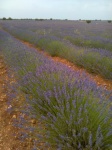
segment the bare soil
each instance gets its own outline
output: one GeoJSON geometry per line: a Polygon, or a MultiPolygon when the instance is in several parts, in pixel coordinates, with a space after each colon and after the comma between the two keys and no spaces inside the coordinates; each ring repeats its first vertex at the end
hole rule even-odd
{"type": "Polygon", "coordinates": [[[13,123],[13,119],[17,117],[17,114],[15,112],[11,113],[8,112],[8,110],[10,106],[7,105],[7,96],[8,88],[6,84],[8,83],[6,82],[12,82],[9,78],[7,73],[7,69],[5,64],[3,60],[3,57],[0,56],[0,150],[30,150],[31,148],[31,142],[29,141],[21,142],[19,138],[20,134],[20,130],[12,125],[13,123]]]}
{"type": "MultiPolygon", "coordinates": [[[[13,76],[13,74],[11,78],[9,78],[7,70],[6,64],[5,64],[2,56],[0,56],[0,150],[30,150],[33,148],[34,144],[34,138],[35,140],[34,134],[32,137],[32,134],[29,130],[28,134],[31,135],[23,141],[21,141],[22,132],[25,132],[24,129],[17,127],[14,126],[14,120],[17,120],[19,124],[19,117],[21,114],[21,107],[24,103],[24,96],[21,94],[17,95],[17,97],[12,101],[11,105],[7,104],[8,100],[7,93],[10,93],[11,91],[7,85],[7,83],[11,84],[14,82],[16,82],[13,76]],[[14,111],[9,112],[10,107],[15,107],[14,111]]],[[[27,116],[26,117],[23,113],[22,115],[24,115],[24,119],[27,120],[28,124],[26,125],[29,126],[36,127],[36,133],[40,133],[42,131],[39,131],[38,127],[45,128],[43,125],[43,123],[36,120],[32,118],[32,119],[27,116]]],[[[44,143],[47,141],[42,140],[36,144],[36,149],[39,150],[52,150],[55,148],[50,147],[44,143]]]]}

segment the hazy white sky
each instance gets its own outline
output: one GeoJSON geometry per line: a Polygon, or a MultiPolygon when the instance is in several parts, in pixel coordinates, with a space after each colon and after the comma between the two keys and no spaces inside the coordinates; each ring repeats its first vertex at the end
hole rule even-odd
{"type": "Polygon", "coordinates": [[[97,19],[112,20],[112,0],[0,0],[0,18],[6,17],[19,18],[42,18],[47,19],[51,18],[56,19],[70,19],[74,20],[81,19],[97,19]]]}

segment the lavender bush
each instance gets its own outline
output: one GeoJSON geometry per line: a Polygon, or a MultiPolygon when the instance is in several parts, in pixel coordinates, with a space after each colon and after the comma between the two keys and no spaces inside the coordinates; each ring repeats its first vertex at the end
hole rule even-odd
{"type": "MultiPolygon", "coordinates": [[[[16,39],[9,34],[1,30],[0,33],[0,52],[4,55],[7,62],[10,67],[16,71],[15,75],[17,76],[19,89],[17,85],[16,89],[22,91],[26,96],[26,100],[24,110],[21,111],[27,113],[32,116],[34,116],[37,120],[40,116],[44,126],[44,137],[46,141],[48,141],[54,149],[61,149],[70,150],[74,149],[81,150],[112,150],[112,111],[111,113],[112,105],[112,95],[111,91],[104,90],[99,87],[92,81],[90,81],[89,77],[83,72],[82,74],[73,71],[69,68],[59,63],[55,63],[47,58],[38,53],[34,48],[30,48],[26,46],[16,39]]],[[[34,138],[38,137],[36,141],[38,149],[38,143],[43,136],[39,135],[38,130],[34,129],[37,133],[34,133],[34,138]]],[[[25,119],[24,116],[21,120],[22,121],[22,126],[26,128],[23,123],[25,119]]]]}
{"type": "Polygon", "coordinates": [[[96,87],[95,83],[89,81],[85,74],[81,75],[77,72],[77,73],[72,72],[67,68],[63,66],[60,67],[60,63],[56,66],[52,63],[47,65],[46,64],[37,69],[35,77],[33,74],[26,75],[25,84],[27,88],[27,93],[33,93],[34,99],[28,99],[28,102],[31,104],[33,113],[36,115],[39,111],[42,116],[41,118],[45,120],[46,128],[48,131],[46,135],[47,140],[51,143],[58,146],[58,148],[63,149],[104,149],[108,149],[112,146],[106,146],[109,144],[111,145],[111,135],[109,135],[111,132],[111,112],[109,112],[110,102],[108,103],[105,101],[108,94],[107,90],[105,97],[99,93],[104,93],[104,91],[96,87]],[[28,86],[31,84],[32,82],[32,86],[28,86]],[[108,129],[106,128],[108,124],[108,129]],[[26,85],[26,81],[28,81],[27,83],[26,85]],[[36,84],[37,81],[37,86],[36,84]],[[108,120],[107,118],[108,115],[108,120]]]}
{"type": "Polygon", "coordinates": [[[107,44],[100,41],[101,42],[92,40],[88,39],[90,40],[84,39],[79,37],[79,38],[72,37],[70,36],[66,36],[65,39],[68,40],[73,44],[79,46],[81,46],[89,48],[95,48],[100,49],[98,48],[102,49],[106,49],[112,51],[112,44],[110,43],[107,44]]]}

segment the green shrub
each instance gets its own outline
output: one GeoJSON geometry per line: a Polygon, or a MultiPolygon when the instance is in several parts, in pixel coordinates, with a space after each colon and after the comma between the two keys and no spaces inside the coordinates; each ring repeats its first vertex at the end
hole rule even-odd
{"type": "Polygon", "coordinates": [[[108,20],[108,23],[111,23],[112,21],[110,20],[108,20]]]}
{"type": "Polygon", "coordinates": [[[91,23],[91,20],[86,20],[86,21],[88,24],[91,23]]]}
{"type": "Polygon", "coordinates": [[[3,16],[3,20],[6,20],[5,16],[4,18],[3,16]]]}

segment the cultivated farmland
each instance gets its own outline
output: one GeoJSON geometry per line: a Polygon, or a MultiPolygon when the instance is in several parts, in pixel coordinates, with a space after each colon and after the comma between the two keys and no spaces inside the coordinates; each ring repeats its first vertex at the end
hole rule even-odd
{"type": "Polygon", "coordinates": [[[32,145],[29,149],[74,150],[112,150],[112,24],[105,21],[93,21],[89,24],[83,21],[68,21],[54,20],[36,21],[32,20],[28,21],[18,20],[4,21],[0,20],[0,54],[6,63],[9,77],[15,80],[14,82],[6,83],[10,90],[7,94],[8,112],[17,114],[17,118],[13,118],[14,125],[22,131],[20,138],[23,142],[28,139],[32,139],[32,145]],[[75,65],[81,68],[81,70],[74,70],[66,64],[55,61],[49,56],[63,58],[75,65]],[[109,89],[103,85],[99,86],[95,81],[90,78],[89,74],[98,76],[97,75],[109,83],[109,89]],[[43,55],[47,53],[48,55],[43,55]]]}

